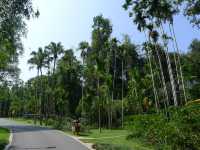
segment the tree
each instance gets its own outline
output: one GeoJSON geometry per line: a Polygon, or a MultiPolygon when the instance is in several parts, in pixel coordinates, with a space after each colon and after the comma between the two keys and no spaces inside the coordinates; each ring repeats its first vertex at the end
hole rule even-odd
{"type": "Polygon", "coordinates": [[[178,2],[184,6],[184,15],[189,19],[190,23],[191,23],[199,29],[200,29],[200,4],[199,0],[179,0],[178,2]]]}
{"type": "Polygon", "coordinates": [[[179,12],[179,7],[177,7],[178,4],[176,0],[169,1],[165,0],[159,1],[146,1],[142,0],[142,1],[127,0],[123,6],[126,10],[130,10],[129,15],[134,19],[132,20],[136,23],[139,30],[145,32],[143,31],[148,30],[150,36],[154,42],[158,41],[159,35],[158,31],[160,30],[161,36],[162,34],[161,39],[163,42],[164,51],[165,53],[168,70],[171,86],[171,91],[173,96],[174,104],[176,107],[178,104],[174,79],[173,72],[171,65],[171,61],[168,53],[168,49],[166,37],[166,34],[163,27],[163,23],[173,23],[173,16],[179,12]]]}
{"type": "MultiPolygon", "coordinates": [[[[36,96],[36,101],[38,101],[38,104],[40,108],[39,110],[41,116],[42,114],[42,109],[43,111],[42,104],[43,103],[42,100],[43,95],[42,82],[42,77],[43,73],[42,72],[42,68],[45,67],[46,63],[45,65],[45,59],[46,55],[43,49],[41,48],[39,48],[37,52],[33,51],[31,54],[32,56],[28,61],[28,63],[32,65],[30,68],[31,69],[35,66],[37,69],[37,77],[39,78],[39,82],[37,82],[36,94],[35,98],[36,96]]],[[[36,109],[35,114],[37,110],[38,109],[36,109]]]]}
{"type": "Polygon", "coordinates": [[[199,76],[200,72],[199,73],[199,68],[200,60],[199,62],[200,54],[200,41],[198,39],[194,39],[190,45],[188,53],[182,56],[182,58],[184,61],[183,69],[187,84],[189,89],[190,99],[198,99],[200,97],[199,93],[200,89],[200,80],[199,76]]]}
{"type": "Polygon", "coordinates": [[[83,101],[84,97],[84,70],[85,60],[87,56],[88,51],[90,47],[89,48],[89,43],[87,42],[81,42],[79,45],[79,50],[81,50],[82,63],[83,67],[82,74],[82,91],[81,89],[82,93],[82,96],[81,101],[82,105],[81,103],[82,107],[81,105],[82,109],[82,116],[85,112],[84,111],[84,105],[83,107],[84,103],[83,101]]]}
{"type": "MultiPolygon", "coordinates": [[[[61,98],[60,99],[61,100],[62,100],[65,105],[65,107],[61,107],[65,109],[65,110],[60,109],[60,107],[58,106],[56,106],[56,112],[64,111],[65,112],[62,116],[66,115],[71,116],[73,116],[75,113],[81,97],[81,73],[82,68],[79,61],[78,62],[74,55],[74,54],[72,49],[68,49],[70,50],[65,51],[64,56],[58,61],[58,65],[56,71],[56,84],[55,89],[57,88],[61,89],[58,91],[63,91],[62,94],[60,93],[61,98]]],[[[56,97],[56,104],[59,99],[56,97]]],[[[57,96],[56,94],[54,95],[57,96]]]]}
{"type": "MultiPolygon", "coordinates": [[[[95,17],[94,17],[93,21],[94,21],[93,25],[92,38],[92,43],[91,47],[94,52],[93,56],[94,56],[95,59],[94,64],[96,65],[95,70],[97,77],[97,93],[98,101],[101,99],[99,94],[99,90],[101,86],[105,81],[105,80],[101,74],[108,72],[107,67],[107,61],[109,60],[103,58],[108,58],[109,49],[108,44],[107,44],[110,38],[112,32],[112,28],[111,24],[109,20],[102,17],[104,16],[100,15],[95,17]]],[[[101,106],[99,102],[99,112],[98,110],[99,116],[98,114],[99,121],[98,121],[100,133],[101,131],[101,106]]]]}
{"type": "Polygon", "coordinates": [[[61,43],[60,42],[58,43],[52,42],[49,44],[50,45],[45,48],[48,49],[49,49],[50,54],[53,60],[53,75],[55,73],[56,65],[57,61],[59,57],[59,55],[61,55],[64,51],[64,49],[61,43]]]}
{"type": "Polygon", "coordinates": [[[4,0],[0,2],[0,38],[0,69],[0,80],[6,79],[14,77],[17,77],[19,70],[17,67],[18,57],[23,51],[23,46],[21,41],[21,37],[25,35],[26,31],[26,26],[25,19],[29,20],[32,16],[39,16],[39,11],[35,12],[33,9],[31,0],[4,0]]]}

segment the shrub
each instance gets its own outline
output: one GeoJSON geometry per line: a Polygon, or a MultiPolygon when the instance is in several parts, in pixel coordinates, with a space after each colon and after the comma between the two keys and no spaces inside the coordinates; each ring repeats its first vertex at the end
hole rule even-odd
{"type": "Polygon", "coordinates": [[[131,131],[131,133],[128,138],[140,138],[152,145],[156,145],[157,149],[183,150],[199,150],[200,148],[200,104],[192,104],[186,106],[182,108],[175,109],[171,108],[169,113],[171,114],[169,119],[167,118],[163,115],[154,114],[137,115],[129,117],[128,122],[128,127],[131,131]]]}

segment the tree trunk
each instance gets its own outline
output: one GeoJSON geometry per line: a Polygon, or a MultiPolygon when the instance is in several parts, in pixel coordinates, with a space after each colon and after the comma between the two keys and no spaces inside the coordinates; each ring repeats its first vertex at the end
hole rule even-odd
{"type": "Polygon", "coordinates": [[[43,90],[42,77],[42,69],[40,69],[40,74],[41,72],[40,79],[40,89],[41,87],[40,94],[40,125],[42,125],[43,113],[44,107],[43,100],[44,102],[43,97],[43,90]]]}
{"type": "MultiPolygon", "coordinates": [[[[158,49],[157,51],[155,47],[157,58],[158,56],[158,61],[161,73],[162,85],[163,86],[166,99],[165,101],[164,99],[164,103],[166,114],[167,112],[167,106],[169,106],[169,99],[167,90],[167,86],[166,86],[164,74],[162,65],[160,56],[158,52],[158,49]]],[[[156,48],[156,45],[155,46],[156,48]]]]}
{"type": "MultiPolygon", "coordinates": [[[[159,105],[158,92],[157,93],[155,82],[153,70],[151,58],[152,53],[149,54],[149,52],[147,48],[147,52],[146,52],[149,63],[151,75],[151,78],[153,85],[154,99],[157,111],[158,113],[159,111],[159,105]]],[[[147,41],[150,41],[151,43],[150,37],[149,40],[147,38],[145,31],[144,32],[146,40],[147,41]]],[[[150,48],[149,50],[151,51],[150,48]]]]}
{"type": "Polygon", "coordinates": [[[150,55],[147,49],[147,57],[149,61],[150,70],[151,74],[152,83],[153,85],[154,99],[157,112],[159,112],[158,103],[158,98],[157,91],[155,85],[154,75],[151,61],[151,53],[150,55]]]}
{"type": "Polygon", "coordinates": [[[122,127],[123,129],[124,125],[124,100],[123,102],[124,94],[124,84],[123,80],[124,72],[124,62],[122,57],[122,73],[121,74],[122,78],[121,76],[122,80],[122,87],[121,92],[122,96],[121,94],[122,99],[122,103],[121,114],[122,115],[121,117],[122,121],[121,119],[122,127]]]}
{"type": "MultiPolygon", "coordinates": [[[[164,48],[165,46],[166,50],[164,50],[166,57],[167,61],[167,65],[169,73],[170,81],[172,89],[173,98],[174,104],[174,106],[178,106],[177,98],[175,85],[174,80],[174,78],[172,70],[171,63],[168,51],[168,47],[163,40],[164,48]]],[[[161,25],[161,31],[163,35],[165,34],[162,24],[161,25]]]]}
{"type": "Polygon", "coordinates": [[[114,49],[114,68],[113,75],[112,88],[112,99],[111,112],[111,119],[110,117],[111,122],[111,126],[112,128],[113,120],[113,109],[112,105],[114,105],[114,95],[115,85],[116,71],[116,52],[114,49]]]}
{"type": "Polygon", "coordinates": [[[185,89],[184,79],[183,74],[181,63],[180,58],[180,53],[177,40],[176,41],[176,37],[174,29],[173,24],[171,24],[171,29],[169,24],[170,31],[173,36],[173,40],[175,43],[176,50],[178,55],[178,62],[180,74],[182,87],[184,99],[185,103],[187,103],[187,99],[185,89]]]}
{"type": "Polygon", "coordinates": [[[101,110],[100,97],[99,92],[100,88],[99,90],[100,85],[99,84],[100,84],[99,81],[99,76],[98,78],[98,86],[97,84],[98,90],[98,108],[99,106],[98,110],[98,114],[99,122],[98,120],[99,126],[98,124],[99,128],[99,132],[101,133],[101,110]]]}
{"type": "MultiPolygon", "coordinates": [[[[83,88],[84,84],[83,81],[84,83],[84,79],[82,79],[82,83],[81,90],[81,103],[82,111],[81,115],[83,118],[84,114],[84,104],[83,100],[84,94],[84,86],[83,88]]],[[[84,65],[84,57],[83,59],[83,67],[84,65]]],[[[83,78],[84,75],[82,75],[82,78],[83,78]]]]}

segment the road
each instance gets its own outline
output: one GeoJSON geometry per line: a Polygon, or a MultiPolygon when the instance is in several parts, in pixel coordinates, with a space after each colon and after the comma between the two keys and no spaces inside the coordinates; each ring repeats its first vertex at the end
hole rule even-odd
{"type": "Polygon", "coordinates": [[[0,126],[3,126],[12,129],[13,135],[11,146],[9,150],[88,150],[88,148],[82,144],[70,137],[59,131],[51,129],[40,127],[26,125],[22,125],[13,121],[12,121],[5,119],[1,119],[0,117],[0,126]]]}

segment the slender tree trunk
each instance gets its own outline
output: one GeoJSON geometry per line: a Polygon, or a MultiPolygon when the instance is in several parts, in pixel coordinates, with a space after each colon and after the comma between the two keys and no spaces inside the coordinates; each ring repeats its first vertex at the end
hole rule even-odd
{"type": "Polygon", "coordinates": [[[106,97],[108,105],[108,109],[107,113],[108,115],[108,128],[111,129],[111,110],[112,112],[111,107],[111,102],[109,96],[109,95],[108,93],[106,97]]]}
{"type": "Polygon", "coordinates": [[[40,69],[40,74],[41,72],[40,79],[40,89],[41,87],[40,94],[40,125],[42,125],[43,113],[44,107],[43,100],[44,102],[43,97],[43,90],[42,77],[43,73],[42,75],[42,69],[40,69]]]}
{"type": "Polygon", "coordinates": [[[178,62],[180,74],[182,87],[184,99],[185,103],[187,103],[187,100],[185,88],[184,80],[182,68],[180,58],[180,51],[178,46],[178,42],[177,42],[175,33],[174,28],[172,23],[171,25],[171,29],[169,24],[170,31],[173,36],[173,40],[175,43],[176,50],[178,55],[178,62]]]}
{"type": "MultiPolygon", "coordinates": [[[[56,82],[55,84],[56,80],[54,74],[55,74],[56,64],[57,59],[55,58],[54,57],[53,66],[53,71],[52,75],[53,79],[53,83],[52,88],[54,92],[55,88],[55,86],[56,82]]],[[[57,108],[56,103],[56,99],[54,93],[52,97],[53,101],[53,105],[54,107],[53,110],[54,108],[53,113],[56,117],[56,106],[57,108]]]]}
{"type": "MultiPolygon", "coordinates": [[[[176,57],[176,53],[173,54],[173,57],[174,57],[174,62],[175,62],[176,79],[177,79],[177,85],[179,85],[177,86],[179,93],[180,93],[180,90],[182,90],[180,89],[180,78],[179,78],[179,70],[178,70],[177,57],[176,57]]],[[[170,24],[169,24],[169,30],[170,30],[170,33],[172,38],[174,36],[172,35],[172,31],[171,31],[170,24]]],[[[175,45],[174,42],[172,42],[173,48],[176,51],[175,45]]],[[[180,101],[181,103],[183,102],[180,101]]],[[[175,40],[173,39],[173,41],[175,40]]],[[[179,101],[177,100],[177,101],[179,101]]],[[[180,94],[179,94],[180,95],[180,94]]],[[[180,96],[181,97],[181,96],[180,96]]]]}
{"type": "Polygon", "coordinates": [[[147,49],[147,57],[149,61],[150,70],[151,74],[152,83],[153,85],[154,99],[157,112],[159,112],[158,103],[158,98],[157,91],[155,86],[155,82],[153,70],[152,66],[151,57],[151,53],[150,55],[147,49]]]}
{"type": "MultiPolygon", "coordinates": [[[[166,86],[164,74],[162,65],[160,55],[158,51],[158,49],[157,51],[155,47],[156,54],[158,58],[158,61],[161,73],[162,84],[164,89],[164,92],[166,100],[164,100],[164,104],[166,113],[167,113],[167,106],[169,106],[169,99],[167,90],[167,86],[166,86]]],[[[155,46],[156,48],[156,45],[155,46]]]]}
{"type": "Polygon", "coordinates": [[[177,106],[178,106],[177,98],[175,85],[174,80],[174,78],[172,70],[170,58],[168,53],[168,49],[166,53],[166,54],[168,66],[169,73],[170,75],[170,79],[172,88],[172,92],[174,101],[174,105],[177,106]]]}
{"type": "MultiPolygon", "coordinates": [[[[108,128],[111,129],[111,114],[112,110],[111,107],[112,100],[110,99],[110,95],[109,84],[107,83],[107,79],[106,77],[106,86],[107,84],[108,88],[106,91],[106,99],[105,97],[106,101],[106,105],[107,103],[106,109],[107,107],[108,122],[108,128]]],[[[111,53],[107,52],[106,61],[106,76],[107,77],[109,76],[110,66],[109,60],[110,56],[109,54],[111,53]]]]}
{"type": "MultiPolygon", "coordinates": [[[[38,96],[38,89],[39,85],[38,87],[38,82],[36,79],[37,83],[35,85],[36,87],[34,88],[36,89],[35,92],[36,90],[35,96],[36,103],[35,107],[36,105],[35,110],[34,123],[35,125],[37,123],[37,119],[36,116],[37,118],[38,106],[38,101],[39,97],[38,96]]],[[[39,69],[37,69],[37,77],[39,77],[39,69]]]]}
{"type": "Polygon", "coordinates": [[[116,52],[114,49],[114,68],[113,75],[112,88],[112,99],[111,112],[111,126],[112,128],[113,120],[113,109],[112,105],[114,105],[114,97],[115,85],[116,71],[116,52]]]}
{"type": "Polygon", "coordinates": [[[98,108],[99,106],[98,110],[98,114],[99,122],[98,120],[99,124],[99,131],[101,134],[101,110],[100,97],[99,92],[100,88],[99,90],[100,85],[99,80],[99,76],[98,79],[98,84],[97,82],[98,86],[97,84],[98,90],[98,108]]]}
{"type": "MultiPolygon", "coordinates": [[[[151,75],[152,84],[153,84],[154,99],[157,112],[159,112],[159,104],[158,100],[159,102],[158,97],[158,93],[157,93],[155,81],[154,76],[152,64],[151,57],[152,53],[149,54],[149,49],[151,51],[149,48],[146,52],[149,63],[151,75]]],[[[144,32],[146,40],[147,42],[147,37],[145,32],[144,32]]],[[[150,39],[149,40],[150,42],[150,39]]]]}
{"type": "Polygon", "coordinates": [[[124,62],[122,57],[122,73],[121,74],[122,78],[121,76],[122,80],[122,87],[121,92],[122,96],[121,94],[122,99],[122,103],[121,114],[122,116],[121,117],[122,121],[121,119],[122,129],[124,126],[124,99],[123,101],[124,95],[124,84],[123,80],[124,72],[124,62]]]}
{"type": "Polygon", "coordinates": [[[82,109],[81,107],[82,111],[82,113],[81,114],[83,118],[84,115],[84,108],[83,104],[84,106],[83,99],[83,95],[84,89],[83,88],[83,84],[82,82],[81,93],[82,94],[81,101],[81,105],[82,109]]]}
{"type": "MultiPolygon", "coordinates": [[[[83,99],[84,95],[84,81],[83,76],[85,75],[82,75],[82,84],[81,89],[82,87],[81,92],[82,95],[80,96],[82,97],[81,102],[82,107],[81,105],[82,108],[82,114],[81,114],[83,118],[84,114],[84,103],[83,99]]],[[[84,65],[84,57],[83,59],[83,67],[84,65]]]]}
{"type": "MultiPolygon", "coordinates": [[[[174,106],[178,106],[177,97],[176,90],[175,86],[173,73],[170,59],[168,50],[168,46],[166,45],[164,41],[163,40],[164,48],[165,46],[166,50],[164,50],[166,57],[167,61],[167,65],[169,73],[170,81],[172,89],[173,98],[174,102],[174,106]]],[[[161,31],[163,35],[165,34],[162,24],[161,25],[161,31]]]]}

